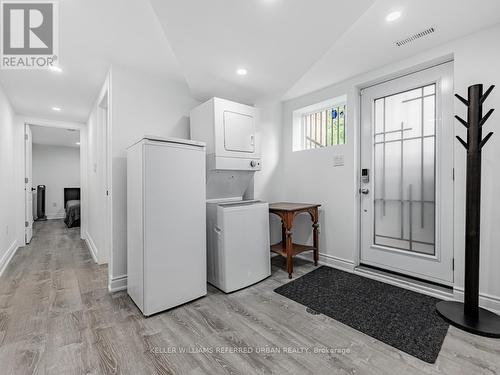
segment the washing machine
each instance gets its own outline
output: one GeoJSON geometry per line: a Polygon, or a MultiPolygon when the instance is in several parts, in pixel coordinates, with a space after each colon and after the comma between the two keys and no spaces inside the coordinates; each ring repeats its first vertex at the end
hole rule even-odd
{"type": "Polygon", "coordinates": [[[229,293],[252,285],[270,276],[271,272],[270,255],[269,212],[268,203],[255,200],[223,201],[207,202],[207,281],[225,293],[229,293]]]}

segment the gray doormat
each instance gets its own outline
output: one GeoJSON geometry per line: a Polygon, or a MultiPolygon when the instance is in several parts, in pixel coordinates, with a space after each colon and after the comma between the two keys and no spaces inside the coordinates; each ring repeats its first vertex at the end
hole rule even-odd
{"type": "Polygon", "coordinates": [[[435,363],[440,351],[449,326],[436,312],[435,306],[439,299],[421,294],[350,273],[323,266],[307,274],[276,289],[275,292],[321,313],[428,363],[435,363]]]}

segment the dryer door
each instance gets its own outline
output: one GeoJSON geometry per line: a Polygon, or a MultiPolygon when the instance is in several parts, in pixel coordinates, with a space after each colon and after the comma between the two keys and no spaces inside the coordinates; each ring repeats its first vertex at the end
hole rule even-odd
{"type": "Polygon", "coordinates": [[[251,153],[255,153],[255,120],[253,117],[248,115],[230,111],[224,111],[224,146],[226,151],[231,151],[251,153]]]}

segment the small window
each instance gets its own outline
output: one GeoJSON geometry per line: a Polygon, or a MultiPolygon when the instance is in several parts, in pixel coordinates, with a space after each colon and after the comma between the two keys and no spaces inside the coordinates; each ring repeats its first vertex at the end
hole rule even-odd
{"type": "Polygon", "coordinates": [[[302,119],[303,149],[312,149],[345,144],[345,114],[346,106],[345,104],[341,104],[315,112],[303,114],[302,119]]]}
{"type": "Polygon", "coordinates": [[[301,108],[293,111],[293,141],[292,150],[297,151],[315,149],[338,145],[342,145],[346,143],[346,110],[347,96],[343,95],[328,100],[301,108]]]}

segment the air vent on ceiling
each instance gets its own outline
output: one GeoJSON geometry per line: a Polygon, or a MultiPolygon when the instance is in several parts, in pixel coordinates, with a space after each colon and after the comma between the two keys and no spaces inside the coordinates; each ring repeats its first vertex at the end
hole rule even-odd
{"type": "Polygon", "coordinates": [[[425,37],[435,32],[435,28],[434,27],[430,27],[430,28],[412,35],[406,38],[399,41],[396,41],[395,44],[399,47],[403,46],[423,37],[425,37]]]}

